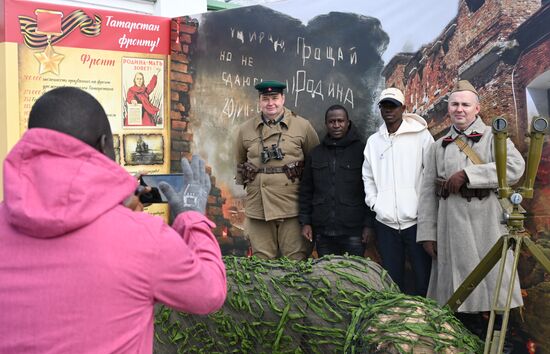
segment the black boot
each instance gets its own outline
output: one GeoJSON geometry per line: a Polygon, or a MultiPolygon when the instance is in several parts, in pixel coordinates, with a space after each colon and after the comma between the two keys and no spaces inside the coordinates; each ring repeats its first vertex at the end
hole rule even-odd
{"type": "Polygon", "coordinates": [[[468,330],[477,336],[484,341],[486,334],[486,325],[482,317],[482,313],[463,313],[459,312],[454,314],[463,324],[468,330]]]}
{"type": "Polygon", "coordinates": [[[505,334],[505,339],[503,347],[503,354],[508,354],[513,353],[513,349],[514,349],[511,339],[510,323],[509,322],[506,330],[503,334],[501,330],[502,328],[503,315],[495,315],[495,317],[494,330],[498,330],[501,331],[501,336],[505,334]]]}

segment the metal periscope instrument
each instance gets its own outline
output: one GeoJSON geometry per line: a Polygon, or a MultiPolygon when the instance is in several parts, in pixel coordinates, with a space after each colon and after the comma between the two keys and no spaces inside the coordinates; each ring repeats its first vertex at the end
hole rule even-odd
{"type": "Polygon", "coordinates": [[[524,198],[533,198],[533,188],[541,157],[545,134],[549,125],[548,120],[542,117],[534,117],[531,124],[530,141],[527,164],[524,182],[517,190],[513,190],[507,183],[506,173],[507,163],[507,152],[508,124],[505,118],[496,117],[492,123],[494,138],[494,145],[498,183],[498,193],[500,202],[503,208],[503,218],[502,223],[507,225],[510,234],[501,237],[451,297],[447,303],[455,312],[481,281],[501,259],[496,288],[491,309],[484,352],[485,354],[502,353],[509,319],[510,307],[521,247],[526,248],[548,273],[550,273],[550,261],[536,244],[530,238],[524,227],[525,211],[520,205],[524,198]],[[513,250],[514,256],[512,272],[508,279],[504,279],[504,269],[509,248],[513,250]],[[498,302],[503,281],[508,282],[509,286],[504,307],[499,307],[498,302]],[[501,329],[497,330],[494,329],[496,314],[503,316],[501,329]]]}

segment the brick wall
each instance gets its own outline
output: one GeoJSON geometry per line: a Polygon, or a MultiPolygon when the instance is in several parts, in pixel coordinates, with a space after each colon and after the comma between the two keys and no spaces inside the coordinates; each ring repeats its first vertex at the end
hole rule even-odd
{"type": "MultiPolygon", "coordinates": [[[[196,38],[198,27],[198,22],[188,17],[182,17],[171,20],[171,58],[170,62],[171,128],[170,134],[171,140],[171,150],[170,157],[172,174],[181,172],[181,166],[180,161],[182,157],[190,159],[193,153],[192,149],[193,139],[193,129],[192,120],[193,116],[189,92],[192,88],[193,82],[192,49],[196,38]]],[[[217,225],[213,232],[223,246],[231,241],[228,237],[231,227],[229,220],[225,219],[222,208],[226,200],[222,195],[221,189],[216,184],[216,178],[212,174],[212,168],[208,165],[206,169],[210,177],[212,186],[207,205],[207,216],[217,225]]]]}
{"type": "Polygon", "coordinates": [[[171,21],[171,29],[170,84],[171,105],[170,103],[171,110],[170,114],[171,122],[171,172],[181,172],[180,159],[183,157],[190,159],[192,154],[191,147],[193,137],[189,123],[190,102],[189,97],[189,91],[190,87],[193,83],[193,78],[189,71],[189,47],[193,40],[197,31],[198,23],[188,18],[178,18],[171,21]]]}
{"type": "MultiPolygon", "coordinates": [[[[475,11],[471,11],[464,0],[460,4],[457,16],[433,42],[423,47],[416,53],[412,53],[409,61],[405,64],[393,65],[392,70],[385,70],[386,83],[400,87],[406,87],[406,101],[409,109],[427,118],[432,133],[438,137],[450,123],[446,113],[446,99],[449,92],[459,77],[469,79],[479,91],[482,99],[484,118],[488,123],[496,115],[502,115],[512,119],[515,115],[511,77],[513,66],[501,59],[514,52],[515,42],[508,37],[513,31],[540,7],[540,0],[505,1],[499,0],[487,0],[475,11]],[[496,86],[500,87],[498,94],[491,90],[496,86]]],[[[510,122],[514,141],[521,143],[519,137],[524,127],[513,119],[510,122]]]]}
{"type": "Polygon", "coordinates": [[[405,87],[405,76],[404,71],[407,64],[411,59],[414,55],[411,53],[400,53],[395,55],[386,66],[382,72],[382,74],[385,78],[386,83],[386,87],[396,87],[404,91],[405,87]]]}
{"type": "MultiPolygon", "coordinates": [[[[544,41],[534,46],[520,56],[515,67],[515,73],[514,75],[516,92],[524,92],[529,83],[535,78],[550,69],[550,41],[544,41]]],[[[518,116],[523,117],[527,117],[527,113],[526,96],[523,94],[517,96],[518,116]]],[[[527,129],[527,120],[522,120],[522,127],[525,132],[527,129]]]]}

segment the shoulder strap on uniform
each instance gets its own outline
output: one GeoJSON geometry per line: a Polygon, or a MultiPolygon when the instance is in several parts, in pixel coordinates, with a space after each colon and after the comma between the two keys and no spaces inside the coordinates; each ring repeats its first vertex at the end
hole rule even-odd
{"type": "Polygon", "coordinates": [[[461,137],[462,136],[458,136],[454,141],[455,144],[459,147],[460,151],[464,152],[467,156],[472,162],[474,164],[481,164],[485,163],[483,161],[477,154],[461,137]]]}

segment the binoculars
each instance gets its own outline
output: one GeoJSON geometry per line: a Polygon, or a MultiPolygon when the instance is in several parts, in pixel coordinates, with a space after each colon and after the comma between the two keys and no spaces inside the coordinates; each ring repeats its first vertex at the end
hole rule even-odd
{"type": "Polygon", "coordinates": [[[264,164],[273,159],[277,160],[281,160],[284,158],[284,154],[281,149],[276,145],[278,144],[273,144],[269,149],[265,146],[264,145],[263,150],[260,154],[261,160],[263,164],[264,164]]]}
{"type": "MultiPolygon", "coordinates": [[[[544,140],[544,136],[547,132],[549,125],[548,121],[545,117],[536,116],[531,120],[530,141],[525,178],[523,184],[518,190],[519,194],[526,198],[533,198],[533,188],[541,157],[544,140]]],[[[507,160],[507,149],[506,140],[508,136],[508,124],[505,118],[501,117],[497,117],[493,119],[492,126],[493,133],[495,137],[494,143],[497,174],[499,188],[498,190],[500,198],[508,198],[513,194],[513,190],[509,187],[506,176],[507,160]]]]}

